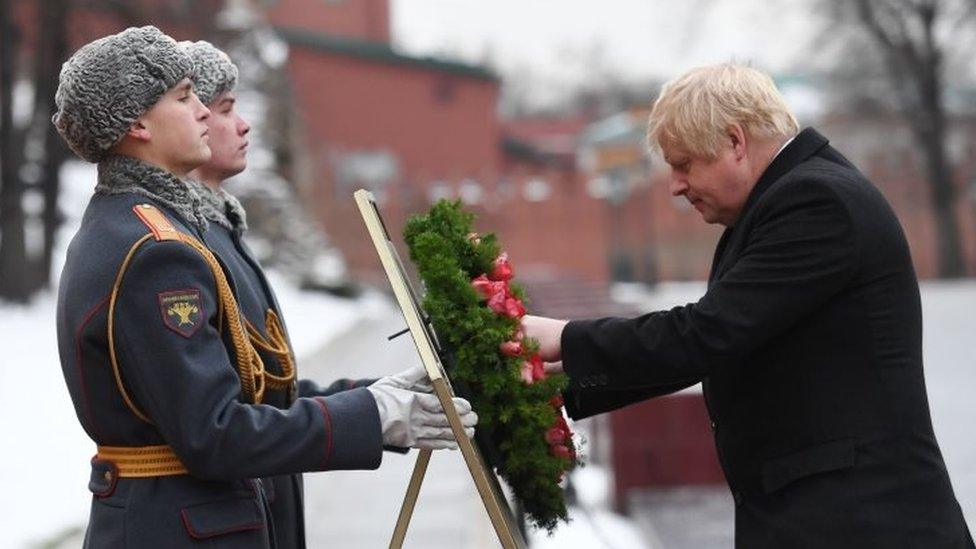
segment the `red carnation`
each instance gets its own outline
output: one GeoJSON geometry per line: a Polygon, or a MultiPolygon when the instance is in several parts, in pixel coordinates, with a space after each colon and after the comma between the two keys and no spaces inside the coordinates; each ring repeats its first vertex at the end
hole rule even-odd
{"type": "Polygon", "coordinates": [[[523,351],[521,343],[517,341],[505,341],[500,346],[500,352],[504,355],[509,357],[513,357],[521,355],[523,351]]]}
{"type": "Polygon", "coordinates": [[[481,275],[476,278],[472,280],[471,285],[483,298],[487,298],[490,294],[490,290],[492,283],[485,275],[481,275]]]}
{"type": "Polygon", "coordinates": [[[571,449],[566,446],[562,444],[558,444],[550,446],[550,451],[554,456],[562,458],[571,459],[571,460],[575,459],[575,453],[571,449]]]}
{"type": "Polygon", "coordinates": [[[562,443],[567,440],[567,433],[561,428],[555,425],[546,431],[545,438],[548,444],[553,445],[557,445],[562,443]]]}
{"type": "Polygon", "coordinates": [[[532,369],[532,376],[534,380],[544,379],[546,375],[543,362],[541,359],[540,355],[537,353],[530,358],[529,363],[532,369]]]}
{"type": "Polygon", "coordinates": [[[493,261],[493,268],[491,272],[488,276],[491,280],[498,281],[507,281],[512,279],[514,275],[513,269],[508,259],[508,254],[503,252],[493,261]]]}
{"type": "Polygon", "coordinates": [[[489,290],[490,294],[488,295],[487,306],[494,312],[499,315],[506,314],[506,302],[508,298],[507,291],[499,291],[493,286],[504,284],[503,282],[491,282],[492,287],[489,290]]]}
{"type": "Polygon", "coordinates": [[[504,305],[504,314],[512,318],[520,318],[526,314],[526,310],[522,301],[517,298],[509,295],[505,300],[504,305]]]}

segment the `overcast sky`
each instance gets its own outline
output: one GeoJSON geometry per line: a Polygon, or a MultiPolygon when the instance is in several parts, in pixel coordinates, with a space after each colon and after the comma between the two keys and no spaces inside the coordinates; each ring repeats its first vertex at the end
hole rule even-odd
{"type": "Polygon", "coordinates": [[[473,62],[487,58],[504,71],[522,67],[544,76],[572,80],[595,68],[586,64],[586,53],[599,46],[605,50],[599,70],[611,70],[630,79],[669,78],[701,64],[730,60],[747,61],[771,71],[789,71],[796,60],[804,61],[821,26],[811,18],[807,0],[599,0],[391,0],[394,43],[406,52],[422,55],[453,55],[473,62]]]}

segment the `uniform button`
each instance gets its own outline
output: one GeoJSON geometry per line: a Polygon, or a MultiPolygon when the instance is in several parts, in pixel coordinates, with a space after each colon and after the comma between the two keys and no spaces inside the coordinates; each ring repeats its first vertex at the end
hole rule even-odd
{"type": "Polygon", "coordinates": [[[716,423],[715,421],[711,421],[709,426],[712,433],[713,431],[713,434],[716,430],[716,423]]]}
{"type": "Polygon", "coordinates": [[[112,481],[112,472],[110,471],[105,471],[104,475],[103,476],[106,481],[107,482],[111,483],[112,481]]]}
{"type": "Polygon", "coordinates": [[[608,381],[608,376],[605,374],[600,374],[599,376],[599,380],[601,384],[606,385],[608,381]]]}

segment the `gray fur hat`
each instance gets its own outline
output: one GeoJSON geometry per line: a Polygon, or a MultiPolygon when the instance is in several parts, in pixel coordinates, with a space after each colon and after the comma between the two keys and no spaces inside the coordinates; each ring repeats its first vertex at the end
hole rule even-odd
{"type": "Polygon", "coordinates": [[[221,93],[233,89],[237,82],[238,76],[238,69],[226,53],[222,51],[209,42],[200,40],[196,42],[184,41],[178,43],[190,57],[193,63],[193,71],[191,78],[194,82],[196,93],[202,103],[209,106],[221,93]]]}
{"type": "Polygon", "coordinates": [[[53,123],[72,151],[88,162],[99,162],[124,135],[134,121],[156,103],[164,93],[192,73],[192,61],[174,40],[153,26],[129,27],[120,33],[101,38],[82,47],[63,64],[55,99],[57,111],[52,118],[53,123]]]}

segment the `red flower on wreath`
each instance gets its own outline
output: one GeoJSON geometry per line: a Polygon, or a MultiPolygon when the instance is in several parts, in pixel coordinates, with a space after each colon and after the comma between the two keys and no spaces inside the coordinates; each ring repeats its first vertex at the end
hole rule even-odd
{"type": "Polygon", "coordinates": [[[571,460],[575,460],[575,451],[571,448],[563,444],[559,444],[550,446],[550,451],[554,456],[571,460]]]}
{"type": "Polygon", "coordinates": [[[509,295],[505,299],[503,306],[503,314],[512,318],[520,318],[526,314],[526,309],[522,301],[513,296],[509,295]]]}
{"type": "Polygon", "coordinates": [[[567,433],[560,427],[556,426],[548,429],[545,435],[546,441],[551,445],[555,445],[563,443],[567,438],[567,433]]]}
{"type": "Polygon", "coordinates": [[[506,307],[507,300],[509,299],[508,290],[504,282],[493,282],[497,285],[502,286],[502,288],[489,296],[487,301],[487,305],[491,310],[497,314],[507,314],[506,307]]]}
{"type": "Polygon", "coordinates": [[[513,269],[508,259],[508,254],[503,252],[493,261],[493,268],[491,272],[488,276],[491,280],[498,281],[508,281],[512,279],[514,275],[513,269]]]}
{"type": "Polygon", "coordinates": [[[514,357],[522,355],[523,349],[521,343],[518,341],[505,341],[500,346],[500,352],[507,357],[514,357]]]}
{"type": "Polygon", "coordinates": [[[494,285],[496,284],[488,279],[486,275],[481,275],[473,279],[471,283],[473,288],[484,298],[486,298],[495,293],[494,285]]]}
{"type": "Polygon", "coordinates": [[[522,363],[520,370],[520,376],[528,385],[546,377],[543,363],[539,354],[535,354],[531,357],[522,363]]]}
{"type": "Polygon", "coordinates": [[[486,301],[487,306],[495,313],[518,319],[525,315],[526,311],[524,303],[512,293],[506,281],[492,281],[484,274],[472,280],[472,286],[486,301]]]}
{"type": "Polygon", "coordinates": [[[543,362],[539,354],[534,354],[529,361],[532,367],[533,381],[543,379],[547,376],[546,375],[543,362]]]}
{"type": "MultiPolygon", "coordinates": [[[[524,335],[519,320],[527,313],[523,303],[511,290],[508,283],[513,277],[514,271],[506,253],[500,253],[493,262],[491,272],[479,276],[471,281],[472,287],[485,301],[485,305],[496,314],[512,318],[517,321],[516,327],[509,340],[499,344],[499,353],[506,357],[521,357],[527,350],[523,343],[524,335]]],[[[572,441],[572,432],[562,413],[564,399],[559,393],[550,398],[548,402],[556,411],[556,418],[553,425],[543,435],[553,456],[576,462],[576,453],[572,441]]],[[[525,384],[532,384],[547,377],[541,355],[534,353],[520,363],[519,376],[525,384]]],[[[474,244],[478,243],[478,236],[473,233],[467,236],[474,244]]],[[[556,481],[561,482],[564,472],[560,472],[556,481]]]]}

